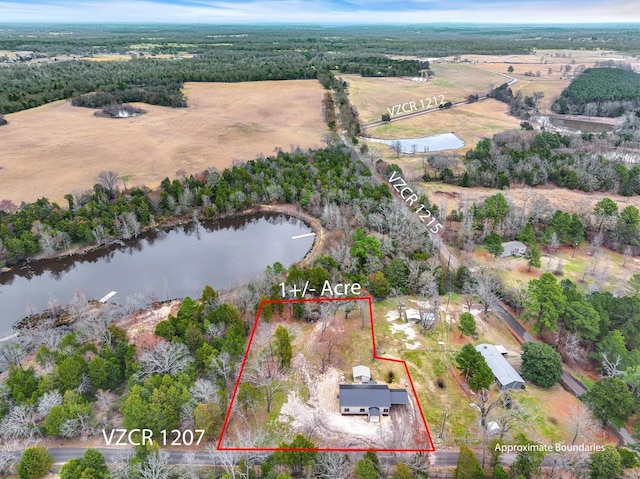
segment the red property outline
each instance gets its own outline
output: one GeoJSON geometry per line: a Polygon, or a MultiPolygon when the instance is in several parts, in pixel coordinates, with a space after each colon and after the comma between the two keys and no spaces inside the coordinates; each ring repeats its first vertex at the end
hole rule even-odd
{"type": "Polygon", "coordinates": [[[234,390],[217,444],[216,449],[222,451],[284,451],[307,452],[397,452],[417,453],[422,452],[435,452],[435,447],[408,367],[404,360],[383,357],[377,355],[372,306],[372,299],[368,297],[351,297],[347,298],[324,298],[265,300],[261,301],[243,360],[241,366],[234,390]],[[239,387],[244,369],[259,321],[262,309],[265,304],[335,301],[364,301],[368,301],[374,360],[389,361],[399,363],[403,365],[407,374],[411,387],[431,448],[427,449],[393,449],[371,448],[285,448],[273,447],[269,448],[247,447],[222,447],[222,441],[230,419],[231,412],[239,387]]]}

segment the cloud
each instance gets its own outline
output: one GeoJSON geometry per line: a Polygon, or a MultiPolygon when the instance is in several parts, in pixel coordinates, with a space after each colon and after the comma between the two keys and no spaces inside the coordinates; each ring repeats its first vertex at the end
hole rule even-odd
{"type": "Polygon", "coordinates": [[[636,1],[618,1],[572,0],[568,1],[548,0],[494,0],[486,1],[456,0],[407,0],[402,2],[394,0],[245,0],[239,1],[191,0],[100,0],[65,1],[61,0],[28,0],[9,2],[0,0],[0,22],[61,22],[65,23],[86,22],[138,22],[199,23],[257,23],[372,24],[458,22],[487,23],[571,23],[638,22],[640,18],[636,1]]]}

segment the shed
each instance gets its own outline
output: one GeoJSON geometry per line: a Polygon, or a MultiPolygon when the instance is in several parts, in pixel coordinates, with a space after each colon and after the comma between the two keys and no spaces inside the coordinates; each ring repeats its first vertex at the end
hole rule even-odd
{"type": "Polygon", "coordinates": [[[354,381],[365,383],[369,382],[371,379],[371,375],[370,368],[366,366],[359,365],[352,368],[352,373],[354,381]]]}
{"type": "Polygon", "coordinates": [[[501,253],[500,257],[515,256],[517,257],[522,256],[526,253],[527,247],[525,244],[519,241],[510,241],[502,243],[503,252],[501,253]]]}
{"type": "Polygon", "coordinates": [[[496,381],[503,390],[512,389],[520,389],[524,387],[524,380],[497,349],[494,345],[486,344],[480,344],[476,346],[476,350],[481,353],[494,375],[496,381]]]}

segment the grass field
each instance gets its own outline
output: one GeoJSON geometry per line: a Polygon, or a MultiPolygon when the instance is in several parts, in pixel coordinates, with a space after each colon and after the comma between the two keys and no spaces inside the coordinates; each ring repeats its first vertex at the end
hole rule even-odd
{"type": "Polygon", "coordinates": [[[437,182],[421,183],[420,187],[432,201],[439,203],[446,201],[448,214],[454,209],[458,209],[461,201],[480,203],[490,196],[500,193],[514,204],[521,207],[523,203],[523,197],[532,193],[545,197],[554,209],[560,209],[566,212],[576,213],[582,210],[592,211],[596,203],[604,198],[612,198],[618,205],[620,211],[627,206],[633,205],[640,208],[640,197],[636,196],[628,197],[605,192],[585,192],[563,188],[552,185],[545,185],[532,188],[527,186],[515,185],[506,190],[482,187],[464,188],[459,186],[437,182]]]}
{"type": "Polygon", "coordinates": [[[250,160],[261,154],[270,155],[277,146],[288,151],[293,145],[303,148],[322,147],[322,134],[327,131],[323,120],[321,105],[324,90],[317,81],[296,80],[236,83],[186,83],[185,88],[189,108],[177,109],[140,104],[147,113],[139,117],[123,119],[96,118],[92,109],[72,107],[68,101],[58,101],[37,108],[6,115],[9,124],[0,128],[2,155],[0,159],[0,199],[10,199],[17,203],[34,200],[44,196],[56,201],[63,201],[64,194],[92,188],[98,173],[109,169],[130,177],[129,185],[157,185],[165,176],[174,177],[179,169],[189,173],[201,171],[209,167],[224,168],[236,161],[250,160]]]}
{"type": "Polygon", "coordinates": [[[607,291],[618,294],[629,294],[626,284],[632,275],[640,270],[640,258],[629,258],[626,262],[622,254],[603,248],[599,249],[602,255],[598,258],[590,252],[592,248],[588,245],[583,245],[576,249],[575,257],[571,247],[564,247],[552,254],[544,251],[541,258],[541,267],[529,270],[525,259],[512,257],[502,258],[495,258],[484,249],[479,247],[474,250],[472,257],[475,264],[485,267],[493,271],[503,280],[504,284],[525,285],[532,279],[537,279],[542,273],[554,271],[560,261],[562,268],[562,275],[557,280],[568,279],[578,284],[578,289],[584,289],[596,280],[594,274],[603,274],[601,289],[607,291]]]}
{"type": "MultiPolygon", "coordinates": [[[[489,99],[480,102],[464,105],[454,108],[421,115],[396,122],[386,124],[367,130],[367,136],[389,139],[420,137],[442,133],[453,132],[465,142],[464,146],[455,151],[461,154],[474,147],[481,138],[490,138],[496,133],[510,129],[519,128],[520,120],[508,114],[508,106],[496,100],[489,99]]],[[[380,153],[391,159],[393,158],[392,148],[379,143],[371,143],[370,147],[377,148],[380,153]]],[[[405,159],[411,162],[412,156],[406,155],[405,159]]],[[[420,153],[416,156],[421,158],[420,153]]]]}
{"type": "Polygon", "coordinates": [[[382,114],[394,105],[412,101],[417,102],[422,99],[426,102],[426,98],[435,96],[439,99],[439,95],[444,95],[446,101],[456,101],[464,99],[471,94],[484,93],[492,86],[496,86],[503,82],[504,78],[466,64],[434,64],[432,69],[436,75],[428,82],[417,82],[401,78],[363,78],[357,75],[345,75],[341,77],[349,83],[350,102],[357,107],[362,123],[368,123],[379,120],[382,114]]]}

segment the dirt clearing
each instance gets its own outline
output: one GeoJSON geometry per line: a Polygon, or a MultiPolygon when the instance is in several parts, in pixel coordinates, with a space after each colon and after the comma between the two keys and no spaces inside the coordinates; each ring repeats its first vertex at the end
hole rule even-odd
{"type": "Polygon", "coordinates": [[[261,154],[270,155],[277,146],[287,151],[292,147],[310,148],[322,146],[322,135],[327,131],[322,116],[323,87],[315,80],[294,80],[236,83],[187,83],[184,90],[188,100],[189,108],[179,109],[139,104],[147,113],[139,117],[120,119],[96,118],[92,109],[72,107],[69,101],[58,101],[33,109],[6,115],[9,124],[0,128],[0,143],[2,150],[0,161],[0,199],[10,199],[17,203],[35,200],[43,196],[62,203],[64,194],[92,188],[99,171],[111,170],[130,177],[128,185],[157,186],[164,177],[175,177],[177,171],[195,173],[210,167],[221,169],[237,161],[251,160],[261,154]]]}

